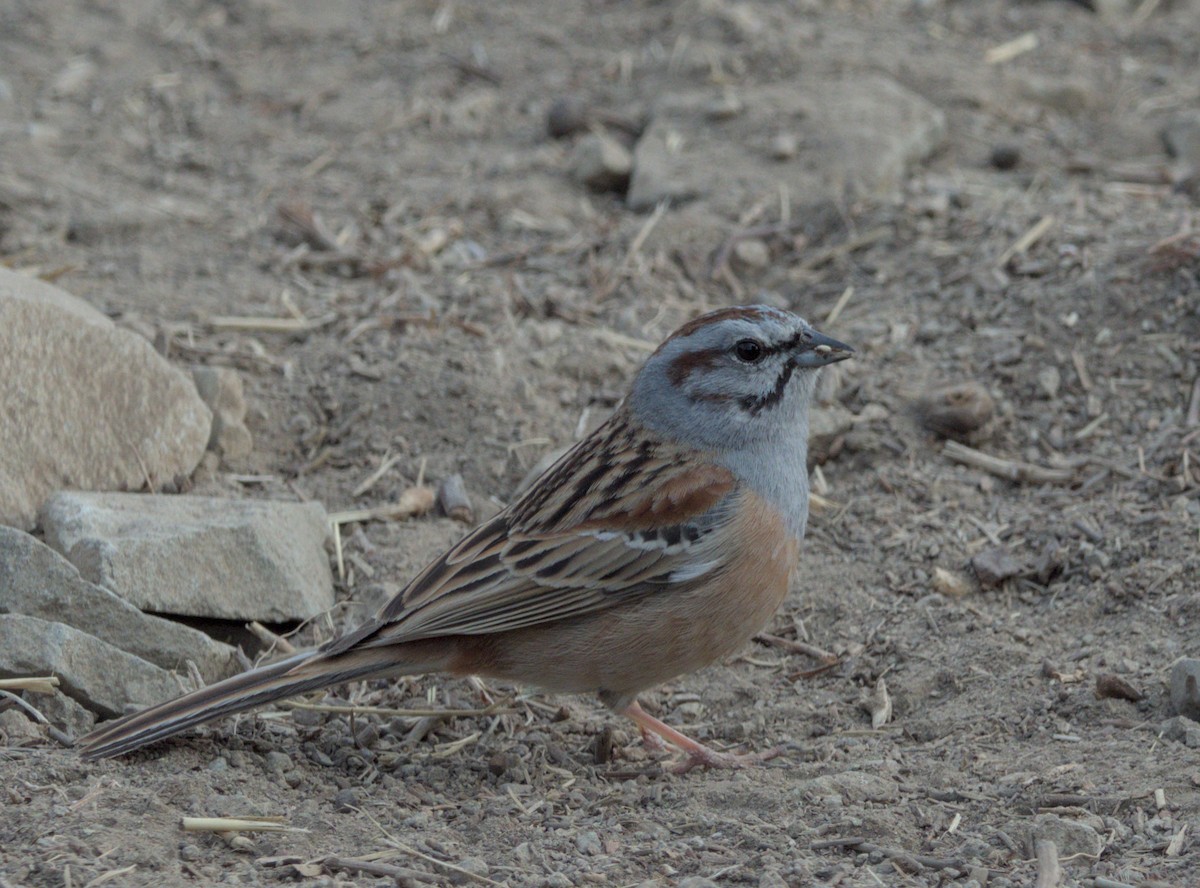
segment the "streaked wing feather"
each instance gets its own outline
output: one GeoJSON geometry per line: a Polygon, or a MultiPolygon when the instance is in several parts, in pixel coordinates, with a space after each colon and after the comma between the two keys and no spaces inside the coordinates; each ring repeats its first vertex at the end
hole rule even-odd
{"type": "Polygon", "coordinates": [[[422,572],[366,626],[329,647],[333,653],[354,645],[371,647],[443,635],[493,633],[544,623],[609,607],[631,595],[658,594],[673,584],[693,581],[704,573],[696,564],[719,567],[719,537],[727,526],[734,478],[724,469],[639,434],[621,413],[566,454],[518,501],[475,530],[422,572]]]}

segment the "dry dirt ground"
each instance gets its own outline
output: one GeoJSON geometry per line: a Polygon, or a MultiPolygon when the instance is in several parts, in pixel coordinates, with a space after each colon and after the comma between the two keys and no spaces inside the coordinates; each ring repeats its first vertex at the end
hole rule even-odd
{"type": "MultiPolygon", "coordinates": [[[[331,509],[390,501],[416,479],[462,472],[481,512],[507,500],[531,466],[610,410],[651,342],[699,311],[760,295],[824,323],[849,286],[854,290],[826,330],[860,349],[830,390],[859,419],[821,468],[828,507],[814,516],[798,584],[771,631],[838,654],[831,667],[782,646],[752,643],[741,656],[648,694],[647,705],[718,747],[792,745],[787,756],[745,772],[666,775],[630,729],[595,703],[494,686],[499,713],[439,719],[310,713],[242,717],[124,760],[90,764],[49,743],[0,750],[0,885],[385,884],[672,885],[699,875],[722,885],[1033,885],[1035,827],[1058,844],[1061,885],[1200,885],[1200,751],[1170,726],[1165,680],[1177,656],[1198,653],[1200,229],[1194,228],[1197,188],[1162,150],[1161,128],[1200,103],[1200,11],[1194,2],[1145,2],[1111,19],[1073,2],[542,2],[506,5],[468,0],[332,3],[273,0],[12,0],[0,6],[0,261],[47,276],[158,343],[176,362],[235,365],[246,380],[256,452],[197,488],[238,497],[320,498],[331,509]],[[947,114],[946,144],[891,194],[847,195],[781,209],[779,194],[724,192],[727,211],[692,227],[685,207],[653,219],[575,185],[565,173],[570,144],[545,135],[550,103],[569,94],[634,122],[663,91],[806,80],[807,76],[887,74],[947,114]],[[986,453],[1066,471],[1059,483],[1010,482],[953,461],[913,416],[911,401],[933,384],[976,379],[996,398],[996,419],[971,442],[986,453]],[[225,838],[181,831],[181,816],[277,814],[298,831],[225,838]],[[761,229],[771,262],[710,272],[723,241],[748,227],[761,229]],[[970,558],[999,543],[1024,564],[1022,575],[991,589],[973,581],[970,558]],[[313,322],[289,333],[224,328],[221,316],[301,317],[313,322]],[[878,731],[860,700],[884,676],[895,708],[878,731]],[[1115,673],[1144,695],[1138,702],[1096,696],[1097,677],[1115,673]],[[995,64],[987,51],[1032,31],[1038,46],[995,64]],[[339,867],[327,857],[369,859],[398,869],[381,876],[339,867]],[[368,493],[353,491],[390,454],[399,460],[368,493]]],[[[297,638],[321,640],[462,532],[461,524],[436,517],[347,528],[346,606],[297,638]]],[[[389,707],[483,708],[478,688],[434,677],[338,691],[340,701],[389,707]]]]}

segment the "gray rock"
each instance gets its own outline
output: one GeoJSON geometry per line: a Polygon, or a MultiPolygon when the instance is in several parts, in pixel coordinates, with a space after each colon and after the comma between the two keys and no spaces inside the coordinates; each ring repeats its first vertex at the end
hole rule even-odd
{"type": "Polygon", "coordinates": [[[1075,855],[1085,855],[1092,858],[1098,857],[1103,847],[1103,840],[1094,828],[1085,823],[1060,817],[1052,814],[1037,815],[1031,826],[1027,821],[1019,831],[1025,834],[1031,849],[1038,840],[1052,841],[1058,850],[1060,858],[1071,857],[1075,855]]]}
{"type": "Polygon", "coordinates": [[[58,287],[0,267],[0,416],[20,418],[0,423],[0,522],[29,530],[46,495],[65,487],[81,489],[138,489],[149,480],[155,486],[192,472],[203,454],[211,426],[211,415],[185,373],[167,363],[144,338],[116,327],[109,319],[58,287]]]}
{"type": "Polygon", "coordinates": [[[194,367],[192,371],[193,380],[199,395],[212,412],[212,426],[207,448],[228,460],[244,459],[252,451],[253,439],[244,421],[247,411],[241,376],[233,368],[219,367],[194,367]]]}
{"type": "Polygon", "coordinates": [[[1200,749],[1200,724],[1183,716],[1176,716],[1163,723],[1160,728],[1162,734],[1166,739],[1178,742],[1189,748],[1200,749]]]}
{"type": "Polygon", "coordinates": [[[242,670],[237,650],[187,626],[146,614],[108,590],[84,580],[74,566],[57,552],[30,535],[12,528],[0,526],[0,614],[15,613],[64,623],[94,636],[165,669],[182,669],[188,660],[193,661],[206,681],[213,682],[242,670]]]}
{"type": "Polygon", "coordinates": [[[882,75],[868,74],[851,81],[844,79],[775,84],[746,88],[737,94],[743,108],[736,116],[714,123],[711,118],[714,97],[710,91],[698,90],[663,96],[654,110],[651,123],[636,146],[627,204],[636,211],[649,210],[663,200],[679,202],[721,192],[716,201],[736,205],[743,194],[777,190],[781,182],[798,203],[826,198],[845,189],[858,193],[885,191],[898,185],[909,166],[933,153],[945,135],[945,114],[922,98],[882,75]],[[796,152],[790,161],[770,146],[780,130],[794,134],[796,152]],[[777,163],[762,162],[773,156],[777,163]]]}
{"type": "Polygon", "coordinates": [[[1176,661],[1172,668],[1170,683],[1170,699],[1172,710],[1182,716],[1200,722],[1200,659],[1184,657],[1176,661]]]}
{"type": "Polygon", "coordinates": [[[170,673],[114,646],[64,624],[16,614],[0,614],[0,677],[23,677],[52,674],[58,677],[63,691],[88,708],[105,716],[112,717],[122,714],[128,705],[147,706],[164,701],[180,693],[180,686],[170,673]]]}
{"type": "Polygon", "coordinates": [[[568,164],[571,177],[589,188],[597,192],[612,191],[623,192],[628,186],[633,163],[631,153],[620,143],[607,135],[591,134],[580,139],[572,152],[568,164]]]}
{"type": "Polygon", "coordinates": [[[0,746],[19,747],[39,740],[45,735],[42,726],[31,718],[25,711],[15,708],[11,708],[0,712],[0,746]]]}
{"type": "Polygon", "coordinates": [[[310,618],[333,606],[332,578],[324,548],[327,531],[327,515],[320,504],[238,500],[201,497],[116,494],[58,493],[49,499],[40,516],[48,544],[67,557],[87,580],[102,585],[143,610],[182,615],[273,622],[310,618]]]}
{"type": "Polygon", "coordinates": [[[1181,161],[1193,169],[1200,169],[1200,114],[1193,113],[1176,117],[1166,124],[1161,133],[1164,148],[1171,157],[1181,161]]]}
{"type": "Polygon", "coordinates": [[[71,697],[61,693],[50,695],[27,696],[32,704],[47,718],[49,722],[73,740],[87,734],[94,727],[96,719],[94,714],[71,697]]]}
{"type": "Polygon", "coordinates": [[[981,551],[971,558],[971,564],[980,583],[985,588],[991,588],[999,585],[1007,579],[1017,575],[1021,572],[1023,566],[1007,547],[1001,546],[991,546],[981,551]]]}

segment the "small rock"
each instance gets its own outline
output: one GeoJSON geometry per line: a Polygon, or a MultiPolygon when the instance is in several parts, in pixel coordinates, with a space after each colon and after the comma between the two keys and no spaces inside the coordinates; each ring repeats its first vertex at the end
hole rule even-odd
{"type": "Polygon", "coordinates": [[[769,150],[770,157],[777,161],[785,161],[793,158],[799,153],[800,143],[799,138],[793,133],[779,133],[772,139],[769,150]]]}
{"type": "Polygon", "coordinates": [[[0,268],[0,416],[20,419],[0,422],[0,523],[30,530],[46,496],[63,488],[89,490],[140,489],[148,480],[157,485],[191,473],[203,455],[211,427],[211,414],[184,373],[166,362],[143,337],[117,328],[107,317],[63,290],[29,276],[0,268]]]}
{"type": "Polygon", "coordinates": [[[841,439],[854,427],[854,414],[840,404],[833,403],[817,407],[810,412],[809,433],[809,463],[814,464],[823,464],[836,456],[841,439]]]}
{"type": "Polygon", "coordinates": [[[1190,114],[1172,119],[1162,130],[1160,135],[1165,149],[1169,156],[1181,161],[1194,170],[1200,170],[1200,114],[1190,114]]]}
{"type": "Polygon", "coordinates": [[[603,854],[603,849],[598,834],[593,831],[584,831],[575,837],[575,844],[578,851],[582,854],[593,856],[603,854]]]}
{"type": "Polygon", "coordinates": [[[726,121],[738,116],[744,109],[744,105],[734,92],[726,92],[719,98],[711,101],[706,108],[706,114],[709,120],[716,121],[726,121]]]}
{"type": "Polygon", "coordinates": [[[556,139],[565,137],[584,130],[589,124],[589,109],[587,103],[579,97],[570,96],[557,99],[551,104],[547,112],[547,132],[551,137],[556,139]]]}
{"type": "Polygon", "coordinates": [[[777,869],[767,869],[761,875],[758,882],[758,888],[788,888],[787,882],[777,869]]]}
{"type": "Polygon", "coordinates": [[[690,876],[678,881],[677,888],[719,888],[718,884],[711,879],[705,877],[695,876],[690,876]]]}
{"type": "Polygon", "coordinates": [[[548,875],[542,884],[547,888],[573,888],[574,883],[566,875],[561,872],[555,872],[548,875]]]}
{"type": "Polygon", "coordinates": [[[211,761],[207,766],[207,770],[212,773],[223,773],[229,769],[229,763],[228,759],[222,756],[218,756],[211,761]]]}
{"type": "Polygon", "coordinates": [[[38,695],[31,701],[49,722],[73,740],[83,736],[91,731],[95,724],[95,715],[71,697],[61,693],[50,695],[38,695]]]}
{"type": "Polygon", "coordinates": [[[1049,399],[1053,400],[1058,394],[1061,384],[1061,374],[1057,367],[1053,365],[1048,365],[1039,370],[1037,377],[1039,384],[1049,399]]]}
{"type": "Polygon", "coordinates": [[[310,618],[334,606],[332,579],[324,548],[328,517],[319,503],[290,503],[197,497],[124,494],[58,493],[49,499],[40,516],[48,544],[66,556],[87,580],[109,589],[137,607],[158,613],[270,622],[310,618]]]}
{"type": "Polygon", "coordinates": [[[1183,716],[1177,716],[1168,720],[1161,725],[1161,733],[1167,739],[1181,743],[1188,748],[1200,749],[1200,723],[1183,716]]]}
{"type": "Polygon", "coordinates": [[[970,591],[971,587],[969,580],[959,572],[950,570],[940,567],[934,567],[931,587],[938,593],[949,597],[958,598],[962,597],[970,591]]]}
{"type": "Polygon", "coordinates": [[[51,621],[63,622],[165,669],[181,668],[188,660],[194,661],[205,681],[214,682],[242,670],[242,663],[235,648],[214,640],[204,633],[178,623],[144,613],[107,589],[84,580],[76,567],[57,552],[32,536],[12,528],[0,526],[0,613],[16,613],[51,621]]]}
{"type": "Polygon", "coordinates": [[[1200,659],[1184,657],[1176,661],[1172,668],[1170,683],[1170,700],[1173,712],[1200,723],[1200,659]]]}
{"type": "Polygon", "coordinates": [[[1094,104],[1094,95],[1086,85],[1057,78],[1030,77],[1023,83],[1021,91],[1026,99],[1049,109],[1070,115],[1081,114],[1094,104]]]}
{"type": "Polygon", "coordinates": [[[765,241],[757,238],[748,238],[737,241],[733,248],[733,256],[738,263],[746,268],[759,269],[765,268],[770,264],[771,258],[770,250],[765,241]]]}
{"type": "MultiPolygon", "coordinates": [[[[456,865],[460,870],[464,870],[474,876],[486,878],[490,872],[490,865],[482,858],[473,856],[459,860],[456,865]]],[[[450,873],[450,881],[454,884],[478,884],[477,879],[472,879],[463,873],[450,873]]]]}
{"type": "Polygon", "coordinates": [[[1136,703],[1143,699],[1145,695],[1134,687],[1126,680],[1120,676],[1112,673],[1104,673],[1097,676],[1095,694],[1098,699],[1119,699],[1136,703]]]}
{"type": "Polygon", "coordinates": [[[917,416],[924,426],[935,433],[949,438],[964,438],[979,430],[991,420],[995,407],[993,399],[983,386],[975,382],[968,382],[934,388],[920,397],[914,405],[917,416]]]}
{"type": "Polygon", "coordinates": [[[178,685],[170,673],[94,637],[64,624],[16,614],[0,615],[0,678],[53,674],[59,678],[63,691],[85,706],[107,717],[119,716],[131,704],[141,707],[156,704],[178,695],[178,685]]]}
{"type": "Polygon", "coordinates": [[[192,373],[197,392],[213,414],[212,427],[207,448],[228,460],[244,459],[251,453],[253,445],[252,436],[244,422],[247,410],[241,377],[234,369],[223,367],[194,367],[192,373]]]}
{"type": "Polygon", "coordinates": [[[360,806],[360,802],[357,793],[353,788],[345,788],[336,793],[333,800],[333,807],[336,813],[351,813],[360,806]]]}
{"type": "Polygon", "coordinates": [[[265,754],[264,761],[264,768],[269,773],[276,774],[280,774],[292,769],[293,765],[292,758],[284,752],[273,750],[265,754]]]}
{"type": "Polygon", "coordinates": [[[57,98],[76,98],[82,96],[90,86],[98,71],[97,65],[85,56],[78,56],[71,59],[52,81],[51,92],[57,98]]]}
{"type": "Polygon", "coordinates": [[[1017,575],[1022,571],[1022,563],[1004,546],[991,546],[977,553],[971,560],[971,565],[982,587],[987,588],[998,586],[1007,579],[1017,575]]]}
{"type": "Polygon", "coordinates": [[[1050,814],[1043,814],[1036,817],[1033,821],[1029,845],[1039,840],[1044,840],[1053,842],[1062,858],[1082,855],[1094,859],[1100,855],[1103,845],[1102,839],[1095,829],[1088,824],[1050,814]]]}
{"type": "Polygon", "coordinates": [[[24,711],[16,708],[10,708],[0,712],[0,746],[20,747],[41,740],[43,736],[43,730],[41,726],[26,715],[24,711]]]}
{"type": "Polygon", "coordinates": [[[993,146],[989,159],[992,166],[998,170],[1007,171],[1016,167],[1020,161],[1020,150],[1017,145],[1003,143],[993,146]]]}
{"type": "Polygon", "coordinates": [[[591,134],[579,140],[572,153],[568,165],[571,177],[592,190],[600,192],[623,192],[628,188],[633,162],[631,154],[622,144],[607,136],[598,134],[591,134]]]}

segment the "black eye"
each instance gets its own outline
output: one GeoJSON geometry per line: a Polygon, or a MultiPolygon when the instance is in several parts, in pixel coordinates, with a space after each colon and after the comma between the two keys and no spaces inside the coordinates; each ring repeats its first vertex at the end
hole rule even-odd
{"type": "Polygon", "coordinates": [[[738,341],[734,347],[734,352],[737,358],[744,363],[753,364],[761,360],[765,354],[765,350],[762,344],[758,340],[748,338],[738,341]]]}

